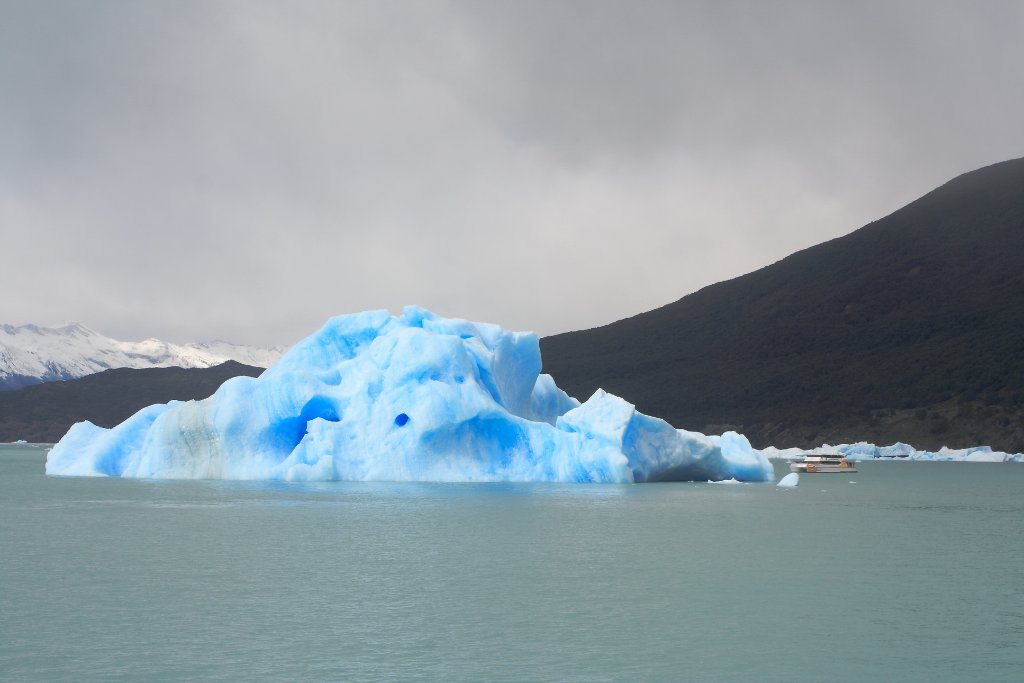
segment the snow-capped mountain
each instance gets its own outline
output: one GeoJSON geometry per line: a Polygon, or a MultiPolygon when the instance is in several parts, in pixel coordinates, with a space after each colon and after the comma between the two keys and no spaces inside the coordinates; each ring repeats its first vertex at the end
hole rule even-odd
{"type": "Polygon", "coordinates": [[[114,368],[140,368],[163,367],[206,368],[231,360],[256,367],[268,367],[285,351],[284,347],[263,348],[232,344],[220,341],[200,343],[178,344],[152,339],[135,342],[119,341],[105,336],[78,323],[69,323],[63,326],[52,328],[33,325],[0,325],[0,389],[12,389],[44,382],[72,379],[114,368]]]}

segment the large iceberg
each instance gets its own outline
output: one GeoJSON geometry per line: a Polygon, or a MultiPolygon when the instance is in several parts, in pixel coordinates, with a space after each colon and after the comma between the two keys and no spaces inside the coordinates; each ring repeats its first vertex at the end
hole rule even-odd
{"type": "Polygon", "coordinates": [[[662,420],[638,413],[629,402],[599,390],[582,404],[561,391],[542,368],[537,335],[506,331],[495,325],[446,318],[409,306],[400,317],[379,310],[333,318],[314,334],[297,344],[258,378],[239,377],[226,381],[210,399],[149,406],[109,431],[87,422],[75,424],[47,456],[46,474],[148,478],[284,480],[642,482],[681,480],[773,481],[774,474],[769,460],[738,433],[710,436],[678,430],[662,420]]]}

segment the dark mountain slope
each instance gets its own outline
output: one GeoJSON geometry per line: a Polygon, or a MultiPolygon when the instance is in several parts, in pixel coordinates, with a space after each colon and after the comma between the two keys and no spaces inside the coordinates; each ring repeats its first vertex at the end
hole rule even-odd
{"type": "Polygon", "coordinates": [[[584,398],[599,386],[635,402],[641,411],[663,417],[677,426],[707,431],[739,427],[758,445],[803,445],[860,439],[889,442],[900,438],[920,446],[984,444],[1024,451],[1021,417],[1024,412],[1024,159],[1015,159],[962,175],[896,212],[846,236],[809,248],[750,274],[705,288],[659,309],[598,328],[544,338],[541,342],[545,368],[567,392],[584,398]]]}
{"type": "Polygon", "coordinates": [[[0,443],[21,439],[33,442],[54,442],[60,439],[71,425],[85,419],[104,427],[114,426],[144,407],[173,400],[189,400],[207,398],[227,379],[241,375],[257,377],[264,369],[230,361],[210,368],[190,368],[114,369],[63,382],[52,382],[0,393],[0,443]]]}

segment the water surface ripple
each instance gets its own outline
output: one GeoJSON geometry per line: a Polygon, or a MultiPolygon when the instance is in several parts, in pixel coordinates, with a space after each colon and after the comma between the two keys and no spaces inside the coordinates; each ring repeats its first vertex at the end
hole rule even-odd
{"type": "Polygon", "coordinates": [[[175,482],[44,477],[42,449],[0,447],[0,679],[7,681],[343,680],[348,681],[1024,681],[1024,593],[1019,572],[1024,563],[1024,464],[863,462],[855,475],[805,475],[797,489],[779,489],[769,484],[540,485],[175,482]]]}

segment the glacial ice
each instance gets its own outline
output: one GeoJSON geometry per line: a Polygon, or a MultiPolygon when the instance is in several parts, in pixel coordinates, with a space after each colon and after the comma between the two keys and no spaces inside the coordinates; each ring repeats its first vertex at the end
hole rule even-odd
{"type": "Polygon", "coordinates": [[[797,487],[799,484],[799,474],[795,472],[791,472],[783,477],[777,484],[778,487],[786,488],[797,487]]]}
{"type": "Polygon", "coordinates": [[[943,447],[936,451],[919,450],[905,443],[900,442],[887,446],[878,446],[864,441],[852,444],[826,445],[810,450],[796,448],[780,449],[769,447],[761,451],[767,458],[789,460],[803,457],[811,453],[841,455],[850,460],[892,460],[937,461],[995,462],[1024,462],[1024,453],[1010,453],[993,450],[990,446],[982,445],[959,449],[943,447]]]}
{"type": "Polygon", "coordinates": [[[210,399],[150,406],[109,430],[84,422],[75,424],[47,456],[46,474],[145,478],[283,480],[643,482],[681,480],[704,481],[773,481],[772,464],[739,433],[710,436],[675,429],[665,421],[639,413],[629,402],[600,390],[582,404],[565,394],[542,369],[538,338],[532,333],[508,332],[495,325],[443,318],[421,308],[407,307],[400,317],[378,310],[332,318],[317,332],[297,344],[258,378],[238,377],[225,382],[210,399]]]}

